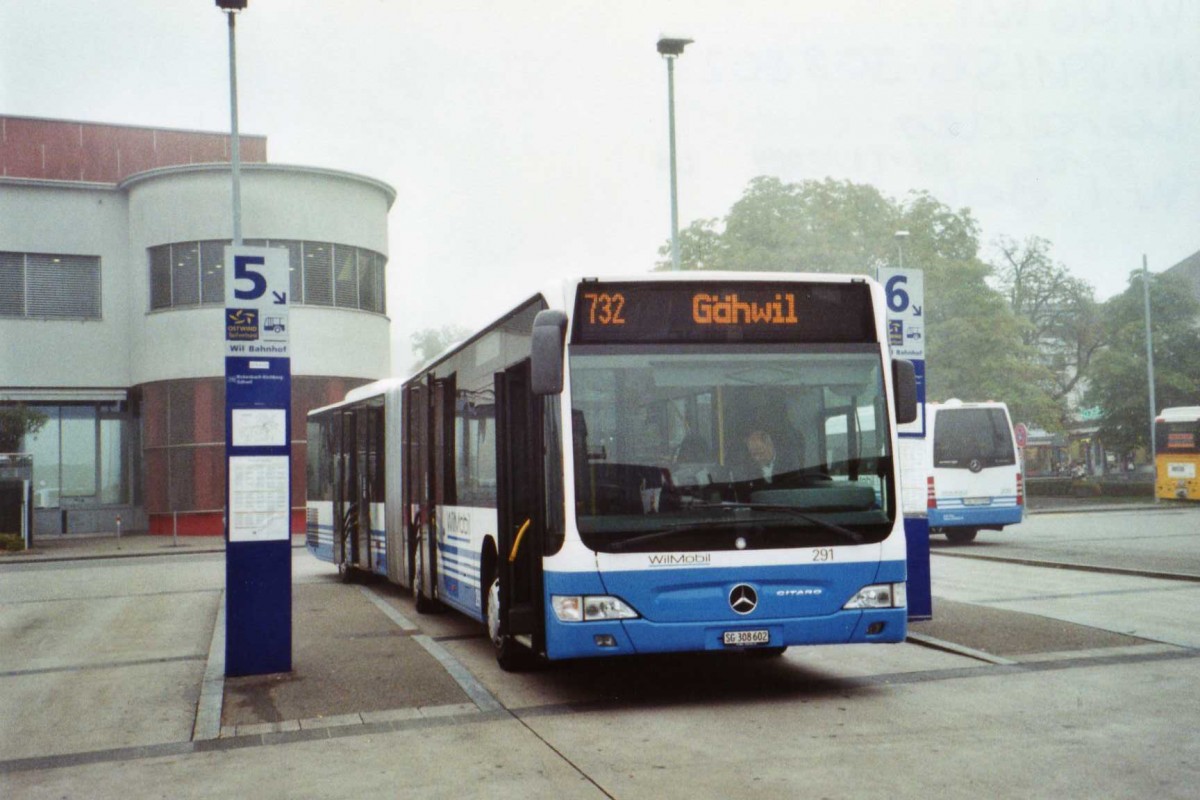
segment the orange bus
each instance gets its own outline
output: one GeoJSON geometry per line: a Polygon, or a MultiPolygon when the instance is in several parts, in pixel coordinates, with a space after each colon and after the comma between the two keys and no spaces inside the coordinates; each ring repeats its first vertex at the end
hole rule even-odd
{"type": "Polygon", "coordinates": [[[1158,499],[1200,500],[1200,406],[1165,408],[1156,418],[1154,427],[1156,460],[1155,494],[1158,499]]]}

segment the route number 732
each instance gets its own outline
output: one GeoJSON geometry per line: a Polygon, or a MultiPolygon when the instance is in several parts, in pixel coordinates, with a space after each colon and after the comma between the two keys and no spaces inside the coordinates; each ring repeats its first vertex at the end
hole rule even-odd
{"type": "Polygon", "coordinates": [[[625,299],[622,293],[596,293],[584,293],[583,298],[590,302],[589,315],[589,324],[610,325],[623,325],[626,321],[622,314],[625,303],[625,299]]]}

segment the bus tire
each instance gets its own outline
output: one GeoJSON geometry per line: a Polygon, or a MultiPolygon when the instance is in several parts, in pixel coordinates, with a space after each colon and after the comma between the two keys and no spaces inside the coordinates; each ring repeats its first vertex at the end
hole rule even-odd
{"type": "Polygon", "coordinates": [[[767,646],[765,647],[754,647],[748,648],[745,652],[746,655],[753,658],[764,659],[774,658],[782,656],[788,648],[787,646],[767,646]]]}
{"type": "Polygon", "coordinates": [[[412,583],[415,607],[418,614],[429,614],[436,613],[440,608],[439,603],[426,594],[426,577],[424,547],[423,540],[419,538],[417,544],[414,575],[412,583]]]}
{"type": "Polygon", "coordinates": [[[350,559],[350,543],[348,534],[343,533],[342,548],[342,560],[336,565],[339,579],[342,583],[347,584],[353,583],[356,578],[354,567],[350,559]]]}
{"type": "Polygon", "coordinates": [[[491,641],[498,664],[505,672],[519,672],[527,670],[532,666],[533,660],[532,653],[513,638],[500,630],[499,606],[500,602],[499,578],[493,577],[487,592],[485,618],[489,640],[491,641]]]}
{"type": "Polygon", "coordinates": [[[972,542],[976,537],[978,530],[971,528],[947,528],[945,532],[946,537],[951,543],[960,544],[964,544],[972,542]]]}

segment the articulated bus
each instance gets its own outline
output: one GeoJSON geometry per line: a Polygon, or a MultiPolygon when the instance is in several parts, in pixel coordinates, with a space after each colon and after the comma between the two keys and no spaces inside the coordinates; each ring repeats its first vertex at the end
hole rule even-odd
{"type": "Polygon", "coordinates": [[[896,423],[916,419],[913,365],[889,358],[883,291],[877,282],[860,276],[669,273],[617,279],[571,281],[533,297],[403,381],[387,381],[352,391],[344,402],[312,412],[309,419],[308,549],[346,574],[371,571],[413,591],[418,614],[449,607],[484,624],[501,666],[514,671],[539,660],[647,653],[717,650],[777,655],[790,645],[903,641],[906,633],[906,551],[896,461],[896,423]]]}
{"type": "Polygon", "coordinates": [[[1166,408],[1156,417],[1154,425],[1156,464],[1155,495],[1161,499],[1200,500],[1200,406],[1166,408]]]}

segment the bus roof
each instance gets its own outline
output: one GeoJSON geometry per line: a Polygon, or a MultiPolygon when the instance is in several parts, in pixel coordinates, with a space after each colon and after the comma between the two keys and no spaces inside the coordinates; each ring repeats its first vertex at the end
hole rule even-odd
{"type": "Polygon", "coordinates": [[[384,396],[389,389],[401,387],[404,379],[396,378],[385,378],[352,389],[347,392],[343,400],[309,411],[308,416],[324,413],[342,407],[355,404],[370,398],[384,396]]]}
{"type": "Polygon", "coordinates": [[[1172,407],[1163,409],[1158,416],[1158,419],[1165,422],[1178,421],[1193,421],[1200,420],[1200,406],[1187,406],[1183,407],[1172,407]]]}
{"type": "Polygon", "coordinates": [[[956,398],[952,398],[946,401],[938,403],[929,403],[928,407],[941,409],[950,408],[1005,408],[1007,411],[1007,404],[1002,401],[981,401],[965,402],[956,398]]]}

